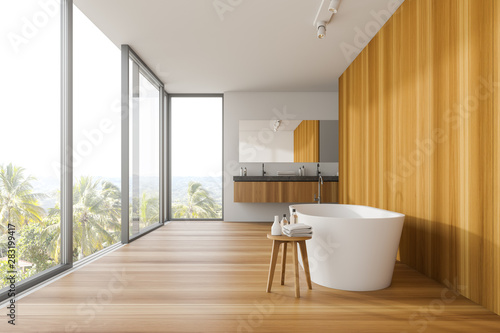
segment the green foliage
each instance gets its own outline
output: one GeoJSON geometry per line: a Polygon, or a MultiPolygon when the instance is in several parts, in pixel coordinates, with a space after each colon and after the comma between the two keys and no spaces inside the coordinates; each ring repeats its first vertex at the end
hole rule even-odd
{"type": "Polygon", "coordinates": [[[73,222],[74,245],[80,249],[78,259],[85,257],[119,241],[121,222],[121,196],[120,191],[116,186],[109,182],[105,181],[95,180],[91,177],[81,177],[75,185],[73,191],[73,212],[74,224],[73,222]]]}
{"type": "Polygon", "coordinates": [[[55,236],[54,235],[50,235],[43,237],[45,227],[39,224],[33,224],[26,225],[21,228],[18,236],[17,247],[19,258],[34,264],[31,270],[40,272],[54,266],[58,262],[58,258],[53,258],[48,254],[47,249],[54,240],[55,236]]]}
{"type": "MultiPolygon", "coordinates": [[[[34,264],[29,268],[18,268],[16,280],[19,281],[27,278],[51,266],[52,258],[47,254],[46,249],[51,240],[40,237],[43,231],[42,220],[46,214],[45,210],[39,206],[38,200],[47,197],[43,194],[33,193],[33,189],[32,182],[36,180],[34,177],[24,175],[24,169],[20,167],[10,164],[6,166],[0,166],[0,257],[7,257],[7,243],[8,235],[6,232],[9,224],[15,225],[16,231],[15,238],[16,248],[16,264],[17,266],[19,258],[34,264]]],[[[2,286],[9,284],[6,279],[8,271],[11,270],[8,264],[8,257],[4,260],[0,261],[0,272],[2,286]]]]}
{"type": "MultiPolygon", "coordinates": [[[[73,188],[73,232],[74,260],[79,260],[102,249],[119,241],[121,226],[121,197],[120,190],[114,185],[107,181],[95,180],[91,177],[82,177],[78,179],[73,188]]],[[[49,247],[52,257],[58,256],[60,237],[60,213],[59,204],[55,204],[57,206],[50,210],[47,221],[48,225],[45,231],[45,235],[53,235],[53,240],[49,247]]]]}
{"type": "Polygon", "coordinates": [[[172,207],[173,218],[200,219],[208,219],[221,218],[222,211],[221,206],[217,204],[209,192],[203,187],[201,183],[191,181],[188,185],[187,196],[187,202],[183,203],[175,203],[172,207]]]}
{"type": "Polygon", "coordinates": [[[33,187],[31,183],[36,180],[34,177],[24,175],[24,169],[10,164],[6,166],[0,166],[0,228],[5,229],[10,222],[18,227],[32,222],[41,222],[42,218],[45,214],[45,210],[38,205],[38,200],[46,197],[43,194],[33,193],[33,187]]]}
{"type": "Polygon", "coordinates": [[[159,222],[160,217],[159,216],[159,200],[158,196],[149,194],[143,191],[141,198],[133,197],[133,203],[130,208],[130,215],[132,218],[132,222],[129,226],[129,231],[132,235],[140,231],[139,230],[151,225],[159,222]]]}
{"type": "Polygon", "coordinates": [[[158,196],[150,195],[143,193],[140,208],[140,216],[142,222],[143,220],[147,226],[151,224],[159,221],[159,200],[158,196]]]}
{"type": "MultiPolygon", "coordinates": [[[[32,267],[18,268],[16,281],[20,281],[56,265],[60,257],[61,227],[60,204],[58,203],[46,213],[44,209],[39,206],[38,200],[48,196],[34,193],[32,183],[35,179],[29,176],[24,177],[24,169],[11,164],[5,167],[0,165],[0,257],[7,257],[7,235],[6,230],[9,223],[14,224],[16,228],[16,265],[20,259],[33,264],[32,267]]],[[[80,259],[119,241],[121,226],[121,193],[117,186],[107,181],[95,180],[91,177],[81,177],[75,181],[73,192],[74,207],[73,226],[74,260],[80,259]]],[[[3,279],[2,286],[7,284],[5,277],[9,270],[7,259],[0,262],[0,273],[3,279]]],[[[158,208],[151,207],[144,210],[149,215],[158,216],[158,208]]]]}
{"type": "MultiPolygon", "coordinates": [[[[10,268],[9,268],[7,260],[3,260],[5,261],[0,261],[0,284],[2,288],[10,285],[10,281],[8,280],[10,268]]],[[[17,270],[16,278],[16,282],[26,279],[36,274],[38,270],[32,269],[28,269],[24,270],[17,270]]]]}

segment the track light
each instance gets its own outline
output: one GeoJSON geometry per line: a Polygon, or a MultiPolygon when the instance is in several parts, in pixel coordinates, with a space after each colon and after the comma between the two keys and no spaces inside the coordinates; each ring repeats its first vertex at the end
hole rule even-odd
{"type": "Polygon", "coordinates": [[[326,22],[324,21],[319,21],[317,24],[317,36],[319,39],[323,39],[326,35],[326,22]]]}
{"type": "Polygon", "coordinates": [[[340,0],[331,0],[330,3],[328,10],[334,14],[336,14],[338,11],[340,0]]]}

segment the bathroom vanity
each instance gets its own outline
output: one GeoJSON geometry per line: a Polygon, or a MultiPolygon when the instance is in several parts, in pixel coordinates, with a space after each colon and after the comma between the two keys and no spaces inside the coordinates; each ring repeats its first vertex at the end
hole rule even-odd
{"type": "MultiPolygon", "coordinates": [[[[233,176],[234,186],[234,202],[241,203],[315,203],[318,196],[318,176],[233,176]]],[[[321,185],[321,203],[338,203],[338,176],[323,176],[323,184],[321,185]]]]}
{"type": "MultiPolygon", "coordinates": [[[[333,120],[263,119],[265,120],[239,120],[239,163],[262,163],[261,176],[243,176],[246,172],[240,172],[240,176],[234,176],[234,203],[338,203],[338,176],[324,176],[319,169],[319,163],[338,163],[339,148],[338,141],[338,120],[333,120]],[[302,172],[298,175],[284,176],[286,175],[269,176],[264,167],[264,163],[317,163],[316,176],[301,176],[302,172]]],[[[294,175],[300,164],[293,165],[294,175]]],[[[291,164],[283,167],[287,170],[293,168],[291,164]]],[[[308,170],[310,175],[313,170],[308,170]]]]}

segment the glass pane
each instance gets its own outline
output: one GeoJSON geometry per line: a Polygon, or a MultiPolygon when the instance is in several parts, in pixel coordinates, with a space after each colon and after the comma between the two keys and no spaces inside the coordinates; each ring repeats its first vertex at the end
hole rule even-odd
{"type": "Polygon", "coordinates": [[[148,226],[160,222],[159,206],[160,186],[160,179],[159,175],[160,169],[159,144],[160,144],[159,117],[160,94],[158,89],[140,72],[136,64],[132,64],[131,76],[133,101],[131,105],[130,130],[130,170],[131,174],[130,185],[131,200],[130,205],[130,234],[135,235],[148,226]]]}
{"type": "Polygon", "coordinates": [[[73,254],[75,262],[83,258],[120,241],[121,219],[121,171],[120,160],[121,156],[120,127],[121,118],[120,101],[121,92],[120,87],[121,74],[120,61],[120,49],[115,45],[75,6],[73,6],[74,24],[74,167],[73,246],[73,254]]]}
{"type": "Polygon", "coordinates": [[[54,0],[53,4],[25,0],[23,1],[2,1],[0,12],[0,36],[2,73],[0,83],[0,125],[0,272],[2,287],[6,286],[7,271],[12,270],[8,262],[8,257],[15,257],[15,268],[18,282],[54,266],[60,262],[60,216],[59,212],[60,176],[60,15],[59,5],[54,0]]]}
{"type": "Polygon", "coordinates": [[[172,143],[171,147],[172,151],[171,208],[171,219],[222,219],[222,97],[173,97],[171,101],[172,143]]]}

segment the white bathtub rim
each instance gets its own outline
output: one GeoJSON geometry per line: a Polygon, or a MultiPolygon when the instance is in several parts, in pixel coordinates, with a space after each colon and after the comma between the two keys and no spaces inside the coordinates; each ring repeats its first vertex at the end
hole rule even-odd
{"type": "Polygon", "coordinates": [[[311,217],[321,218],[338,219],[350,219],[355,220],[353,219],[381,220],[403,218],[407,215],[400,213],[396,212],[378,208],[370,206],[359,205],[345,204],[335,204],[327,203],[325,204],[299,204],[289,205],[289,210],[296,209],[298,213],[304,216],[311,217]],[[315,206],[315,205],[341,206],[369,208],[375,210],[381,211],[387,213],[389,213],[393,216],[385,217],[342,217],[328,216],[316,215],[306,214],[299,211],[296,207],[305,206],[315,206]]]}
{"type": "Polygon", "coordinates": [[[368,288],[369,289],[363,288],[348,288],[342,289],[333,287],[314,281],[312,281],[313,283],[326,288],[342,291],[355,292],[373,292],[383,290],[388,288],[392,286],[392,278],[390,283],[384,286],[380,287],[368,288]]]}

